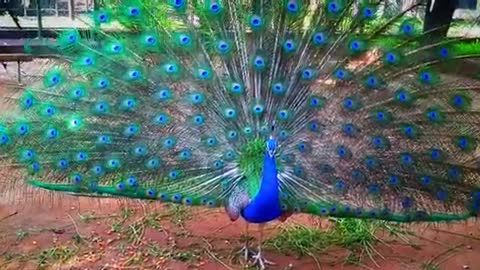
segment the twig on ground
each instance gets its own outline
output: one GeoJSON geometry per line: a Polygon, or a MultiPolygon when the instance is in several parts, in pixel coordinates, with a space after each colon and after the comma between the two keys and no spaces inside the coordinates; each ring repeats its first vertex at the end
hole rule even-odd
{"type": "Polygon", "coordinates": [[[204,237],[203,240],[207,245],[208,246],[204,248],[207,253],[209,256],[210,257],[219,263],[227,269],[229,270],[233,270],[233,268],[232,268],[224,262],[217,257],[211,250],[212,247],[210,243],[209,243],[204,237]]]}
{"type": "Polygon", "coordinates": [[[317,267],[318,270],[321,270],[322,268],[320,263],[317,258],[313,253],[309,252],[308,255],[313,258],[316,263],[317,267]]]}
{"type": "Polygon", "coordinates": [[[440,253],[434,257],[430,260],[429,259],[429,263],[432,263],[436,261],[440,258],[443,258],[439,261],[435,263],[440,264],[446,261],[451,257],[453,256],[453,251],[454,251],[463,246],[465,245],[463,244],[459,244],[459,245],[452,247],[451,247],[443,252],[440,253]]]}
{"type": "Polygon", "coordinates": [[[13,216],[18,214],[18,211],[14,211],[13,213],[8,214],[8,215],[1,218],[0,221],[0,222],[13,216]]]}
{"type": "Polygon", "coordinates": [[[84,238],[80,232],[76,223],[70,214],[67,214],[67,215],[71,221],[75,229],[76,233],[82,241],[87,242],[84,238]]]}

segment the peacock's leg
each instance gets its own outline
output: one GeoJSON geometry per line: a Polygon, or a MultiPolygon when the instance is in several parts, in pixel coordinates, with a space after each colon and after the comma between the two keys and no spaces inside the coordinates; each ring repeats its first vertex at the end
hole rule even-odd
{"type": "Polygon", "coordinates": [[[274,265],[275,263],[264,258],[262,254],[262,244],[263,238],[264,224],[259,224],[259,229],[260,235],[259,240],[258,253],[253,256],[254,262],[253,260],[253,265],[258,265],[262,270],[265,269],[265,265],[274,265]]]}
{"type": "Polygon", "coordinates": [[[248,232],[249,228],[249,224],[247,221],[246,226],[245,235],[245,239],[246,237],[244,245],[241,250],[236,253],[239,254],[243,254],[244,256],[245,262],[247,262],[248,261],[250,256],[255,254],[254,253],[254,252],[249,249],[249,239],[248,232]]]}

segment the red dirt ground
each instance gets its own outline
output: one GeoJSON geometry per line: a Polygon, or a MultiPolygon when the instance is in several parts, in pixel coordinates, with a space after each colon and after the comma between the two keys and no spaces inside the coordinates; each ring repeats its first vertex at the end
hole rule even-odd
{"type": "MultiPolygon", "coordinates": [[[[179,260],[163,260],[161,256],[150,258],[140,255],[140,261],[132,264],[133,269],[220,269],[224,266],[213,258],[208,257],[210,253],[215,253],[218,258],[226,257],[233,247],[239,245],[239,240],[244,228],[240,222],[232,224],[221,212],[200,210],[202,213],[189,213],[191,219],[186,221],[183,229],[178,225],[172,224],[172,218],[157,219],[162,227],[160,231],[150,228],[145,229],[140,243],[129,242],[124,253],[114,249],[123,241],[120,234],[110,232],[114,218],[105,218],[93,219],[89,222],[82,222],[78,215],[82,213],[91,213],[91,209],[97,209],[95,216],[119,215],[121,207],[111,200],[104,202],[99,210],[97,202],[92,203],[84,200],[82,203],[74,203],[40,211],[21,210],[7,218],[3,218],[16,212],[11,208],[3,207],[0,215],[3,220],[1,226],[3,236],[1,241],[0,254],[14,253],[32,253],[56,246],[71,246],[72,236],[77,233],[88,239],[89,243],[83,254],[64,263],[62,267],[53,265],[51,269],[97,269],[101,266],[113,269],[125,269],[125,259],[132,257],[134,261],[135,253],[146,243],[153,243],[162,248],[169,247],[180,250],[193,250],[201,256],[192,264],[184,263],[179,260]],[[20,241],[15,232],[22,231],[36,231],[20,241]],[[140,262],[142,266],[133,267],[140,262]],[[75,226],[70,218],[74,218],[75,226]],[[148,259],[150,265],[143,259],[148,259]]],[[[36,269],[38,265],[38,259],[29,260],[21,264],[16,261],[3,265],[0,258],[0,265],[9,269],[36,269]]],[[[141,206],[137,206],[135,215],[126,221],[126,225],[133,223],[141,217],[143,211],[141,206]]],[[[282,265],[287,265],[291,262],[297,265],[301,263],[288,258],[279,257],[279,261],[273,253],[272,256],[282,265]]],[[[161,212],[167,210],[163,207],[156,207],[155,211],[149,208],[147,212],[161,212]]],[[[301,261],[302,266],[310,263],[301,261]]]]}
{"type": "MultiPolygon", "coordinates": [[[[0,269],[170,269],[174,270],[191,269],[243,269],[242,265],[231,260],[231,255],[241,244],[240,240],[245,228],[244,222],[239,221],[232,223],[221,210],[208,210],[197,208],[178,208],[188,210],[187,214],[181,211],[172,212],[171,207],[154,203],[143,205],[139,203],[130,204],[133,214],[124,221],[121,233],[112,232],[112,225],[121,220],[123,204],[112,199],[106,199],[101,202],[95,199],[63,197],[62,204],[58,205],[58,196],[54,201],[50,198],[36,201],[35,205],[43,204],[56,206],[42,208],[35,206],[29,201],[27,206],[0,205],[0,269]],[[144,226],[129,226],[140,220],[142,216],[146,216],[144,226]],[[127,228],[136,228],[138,232],[138,239],[127,239],[135,234],[127,228]],[[167,213],[167,215],[153,217],[154,213],[167,213]]],[[[412,244],[407,245],[403,242],[386,237],[389,240],[374,247],[380,253],[373,258],[378,265],[368,258],[361,260],[361,266],[349,265],[344,263],[348,252],[339,248],[332,248],[321,254],[314,254],[315,258],[308,256],[298,258],[281,254],[273,250],[266,250],[267,257],[278,264],[268,269],[343,269],[347,270],[362,269],[387,269],[391,270],[416,269],[434,270],[441,269],[480,269],[480,227],[473,222],[428,227],[422,226],[412,227],[418,236],[409,237],[412,244]],[[430,261],[438,264],[438,268],[424,266],[430,261]]],[[[300,215],[291,217],[285,224],[272,224],[267,227],[267,238],[277,233],[279,227],[297,223],[328,229],[328,222],[321,219],[300,215]]],[[[257,238],[256,228],[252,227],[250,232],[257,238]]]]}

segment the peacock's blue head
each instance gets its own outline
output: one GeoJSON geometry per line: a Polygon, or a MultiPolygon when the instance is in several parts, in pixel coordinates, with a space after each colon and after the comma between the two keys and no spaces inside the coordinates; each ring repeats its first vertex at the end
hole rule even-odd
{"type": "Polygon", "coordinates": [[[272,137],[274,136],[269,136],[271,137],[267,140],[266,145],[267,151],[270,157],[273,158],[275,155],[276,148],[277,144],[276,140],[272,137]]]}

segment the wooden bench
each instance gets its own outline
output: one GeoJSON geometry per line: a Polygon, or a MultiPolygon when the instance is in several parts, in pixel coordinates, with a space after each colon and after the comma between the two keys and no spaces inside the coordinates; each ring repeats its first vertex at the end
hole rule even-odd
{"type": "Polygon", "coordinates": [[[22,53],[0,53],[0,62],[17,62],[17,80],[20,85],[22,80],[21,75],[21,62],[29,62],[33,60],[33,57],[30,55],[22,53]]]}
{"type": "Polygon", "coordinates": [[[24,62],[30,62],[32,61],[36,58],[55,58],[55,56],[53,55],[39,55],[33,56],[29,54],[23,53],[0,53],[0,62],[17,62],[17,80],[20,85],[22,81],[21,72],[21,63],[24,62]]]}

